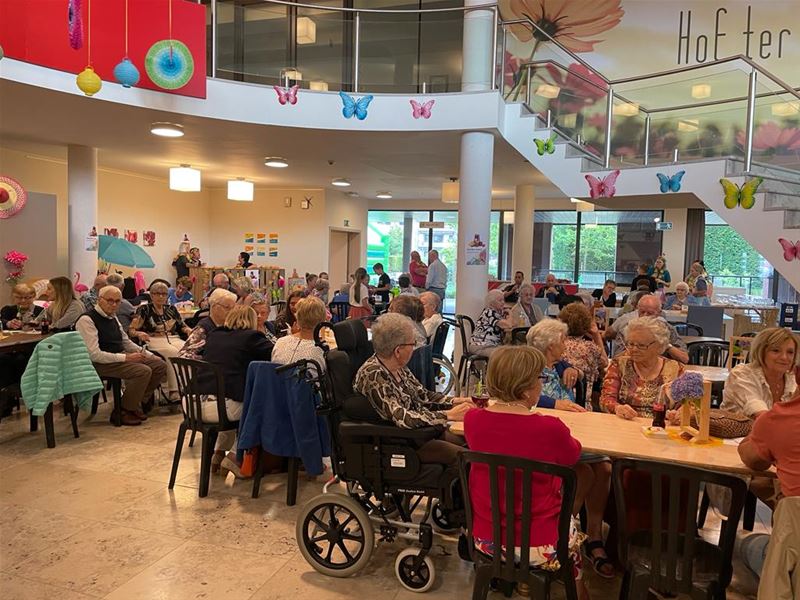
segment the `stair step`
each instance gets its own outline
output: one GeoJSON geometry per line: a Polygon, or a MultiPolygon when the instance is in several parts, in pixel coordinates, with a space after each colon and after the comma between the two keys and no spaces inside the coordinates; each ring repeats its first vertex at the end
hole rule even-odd
{"type": "Polygon", "coordinates": [[[771,211],[781,210],[800,211],[800,194],[796,195],[772,192],[768,192],[764,194],[764,210],[771,211]]]}
{"type": "Polygon", "coordinates": [[[800,229],[800,211],[784,211],[784,221],[783,225],[785,229],[800,229]]]}

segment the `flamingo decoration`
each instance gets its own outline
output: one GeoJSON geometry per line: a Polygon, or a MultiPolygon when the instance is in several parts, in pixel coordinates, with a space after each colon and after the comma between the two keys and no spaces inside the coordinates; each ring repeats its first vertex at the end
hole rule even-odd
{"type": "Polygon", "coordinates": [[[74,289],[76,293],[82,294],[88,291],[90,289],[84,284],[80,283],[81,276],[80,272],[75,272],[75,278],[74,289]]]}

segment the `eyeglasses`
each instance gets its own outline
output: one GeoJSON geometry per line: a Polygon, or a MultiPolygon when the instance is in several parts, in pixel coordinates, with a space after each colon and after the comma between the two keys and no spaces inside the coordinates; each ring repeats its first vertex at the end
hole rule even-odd
{"type": "Polygon", "coordinates": [[[645,350],[652,346],[656,342],[654,341],[651,342],[646,344],[628,343],[625,344],[627,348],[637,350],[645,350]]]}
{"type": "Polygon", "coordinates": [[[169,294],[166,292],[151,292],[150,295],[153,296],[166,296],[169,294]]]}
{"type": "Polygon", "coordinates": [[[396,349],[407,346],[414,346],[416,345],[415,342],[411,342],[409,343],[405,343],[399,344],[394,348],[396,349]]]}
{"type": "Polygon", "coordinates": [[[112,304],[117,304],[121,303],[121,299],[111,298],[101,297],[102,300],[107,303],[112,304]]]}

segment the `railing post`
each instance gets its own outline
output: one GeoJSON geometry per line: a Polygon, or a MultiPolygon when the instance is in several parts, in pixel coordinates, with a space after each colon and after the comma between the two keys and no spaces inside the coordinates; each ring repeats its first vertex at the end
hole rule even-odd
{"type": "MultiPolygon", "coordinates": [[[[497,63],[497,57],[498,51],[497,47],[498,27],[498,9],[496,5],[493,10],[493,28],[492,51],[492,90],[498,89],[497,74],[498,74],[497,63]]],[[[504,61],[504,55],[500,57],[501,65],[504,61]]]]}
{"type": "Polygon", "coordinates": [[[526,68],[526,104],[530,110],[531,106],[531,87],[532,83],[531,78],[531,68],[529,64],[526,68]]]}
{"type": "Polygon", "coordinates": [[[643,164],[644,166],[648,166],[649,162],[650,130],[651,128],[651,114],[647,112],[645,120],[645,127],[644,136],[645,136],[643,164]]]}
{"type": "Polygon", "coordinates": [[[744,172],[749,173],[751,169],[752,159],[754,124],[754,116],[756,96],[757,78],[757,71],[752,69],[749,76],[747,105],[746,128],[745,156],[744,167],[744,172]]]}
{"type": "Polygon", "coordinates": [[[211,50],[211,73],[212,77],[217,77],[217,9],[217,0],[211,0],[211,21],[212,27],[211,50]]]}
{"type": "Polygon", "coordinates": [[[606,169],[610,168],[611,150],[611,144],[612,126],[613,114],[614,94],[613,89],[609,87],[608,91],[607,102],[606,125],[606,134],[604,154],[604,168],[606,169]]]}
{"type": "Polygon", "coordinates": [[[500,63],[501,63],[500,75],[500,79],[498,85],[502,96],[505,91],[505,58],[507,39],[507,32],[504,26],[503,28],[500,63]]]}
{"type": "Polygon", "coordinates": [[[358,92],[359,82],[360,47],[360,13],[355,11],[354,20],[354,45],[353,68],[353,92],[358,92]]]}

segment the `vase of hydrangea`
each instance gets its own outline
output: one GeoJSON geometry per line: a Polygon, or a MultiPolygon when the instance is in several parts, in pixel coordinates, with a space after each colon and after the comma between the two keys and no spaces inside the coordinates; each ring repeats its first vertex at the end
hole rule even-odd
{"type": "Polygon", "coordinates": [[[674,403],[681,406],[681,430],[691,435],[692,443],[707,442],[709,438],[710,412],[710,396],[711,386],[710,382],[704,381],[702,374],[689,371],[674,380],[670,386],[670,395],[674,403]],[[699,429],[695,429],[691,424],[692,408],[698,415],[698,421],[699,429]]]}

